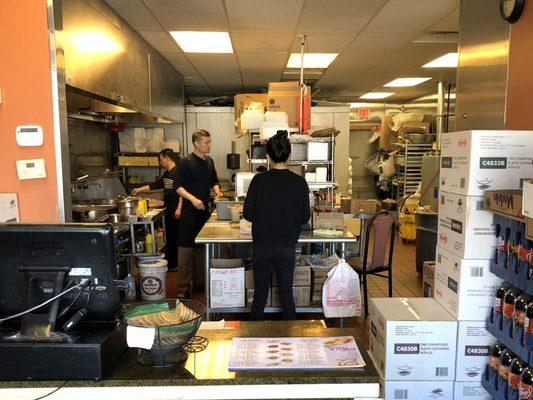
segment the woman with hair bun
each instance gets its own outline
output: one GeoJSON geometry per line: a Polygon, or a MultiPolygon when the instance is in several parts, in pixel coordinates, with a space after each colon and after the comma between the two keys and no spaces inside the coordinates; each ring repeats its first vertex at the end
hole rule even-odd
{"type": "Polygon", "coordinates": [[[254,295],[250,319],[255,320],[262,320],[270,286],[272,273],[275,269],[277,278],[279,295],[283,310],[283,319],[296,319],[295,307],[292,287],[295,264],[295,249],[302,227],[310,219],[309,190],[307,183],[304,178],[290,171],[288,165],[291,148],[287,131],[278,131],[276,135],[269,139],[266,146],[270,169],[255,176],[250,184],[245,201],[243,213],[244,218],[252,222],[254,295]]]}

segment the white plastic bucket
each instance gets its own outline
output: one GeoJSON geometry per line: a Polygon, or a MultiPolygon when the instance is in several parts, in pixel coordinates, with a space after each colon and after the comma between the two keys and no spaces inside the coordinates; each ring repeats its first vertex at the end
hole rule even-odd
{"type": "Polygon", "coordinates": [[[166,297],[166,277],[168,266],[167,260],[163,259],[157,260],[141,261],[137,264],[140,274],[140,284],[141,296],[143,300],[159,300],[166,297]]]}

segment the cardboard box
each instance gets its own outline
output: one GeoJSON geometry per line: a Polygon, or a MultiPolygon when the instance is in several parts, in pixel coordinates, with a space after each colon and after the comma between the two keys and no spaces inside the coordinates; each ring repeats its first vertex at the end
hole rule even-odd
{"type": "Polygon", "coordinates": [[[493,224],[493,214],[484,210],[484,198],[477,196],[467,196],[449,193],[440,191],[440,200],[438,232],[438,242],[439,246],[461,258],[470,259],[488,259],[492,257],[497,244],[497,239],[495,235],[495,228],[493,224]]]}
{"type": "Polygon", "coordinates": [[[458,320],[485,321],[488,316],[493,300],[493,296],[497,288],[501,284],[502,280],[490,272],[490,260],[470,260],[462,259],[437,246],[436,257],[434,298],[451,314],[458,320]]]}
{"type": "Polygon", "coordinates": [[[344,227],[347,231],[351,232],[354,236],[359,237],[361,234],[361,219],[359,218],[346,218],[345,216],[344,221],[344,227]]]}
{"type": "Polygon", "coordinates": [[[381,398],[388,400],[395,400],[399,399],[406,400],[425,400],[429,399],[448,400],[454,400],[454,381],[402,381],[380,380],[381,392],[381,398]]]}
{"type": "Polygon", "coordinates": [[[248,289],[252,289],[254,288],[253,271],[252,269],[249,269],[245,270],[245,288],[248,289]]]}
{"type": "Polygon", "coordinates": [[[375,199],[361,199],[341,198],[341,210],[346,214],[356,214],[360,213],[369,214],[375,214],[378,209],[380,204],[379,200],[375,199]]]}
{"type": "Polygon", "coordinates": [[[430,381],[454,379],[455,373],[455,367],[457,323],[453,317],[433,299],[425,298],[372,298],[370,306],[371,323],[370,350],[375,361],[376,367],[382,374],[385,380],[411,381],[415,380],[430,381]]]}
{"type": "Polygon", "coordinates": [[[522,193],[522,210],[523,216],[533,218],[533,181],[524,181],[522,193]]]}
{"type": "Polygon", "coordinates": [[[423,296],[425,297],[432,298],[434,293],[435,269],[435,261],[423,261],[423,296]]]}
{"type": "Polygon", "coordinates": [[[268,103],[267,98],[267,93],[248,93],[246,94],[238,94],[234,96],[234,106],[235,120],[239,120],[239,122],[236,126],[236,132],[241,133],[240,124],[240,117],[243,111],[248,107],[250,103],[254,102],[258,103],[262,103],[266,109],[268,103]]]}
{"type": "Polygon", "coordinates": [[[313,212],[313,229],[329,229],[344,230],[344,214],[341,212],[320,212],[322,213],[313,212]]]}
{"type": "MultiPolygon", "coordinates": [[[[293,81],[289,82],[277,82],[269,83],[267,102],[267,111],[283,111],[287,113],[289,122],[289,127],[294,128],[298,127],[299,107],[300,92],[299,81],[293,81]]],[[[311,90],[309,86],[306,91],[309,103],[311,99],[311,90]]]]}
{"type": "Polygon", "coordinates": [[[20,222],[19,215],[18,199],[16,193],[0,193],[0,223],[9,222],[20,222]]]}
{"type": "MultiPolygon", "coordinates": [[[[310,305],[311,294],[310,287],[306,286],[307,287],[293,287],[293,293],[295,305],[297,307],[306,307],[310,305]]],[[[272,307],[281,307],[281,303],[279,298],[279,294],[277,286],[272,286],[272,307]]]]}
{"type": "Polygon", "coordinates": [[[472,382],[456,381],[454,384],[454,399],[481,400],[492,400],[492,396],[482,387],[480,383],[476,382],[472,382]]]}
{"type": "MultiPolygon", "coordinates": [[[[293,286],[311,286],[311,268],[308,264],[304,266],[296,266],[294,272],[293,282],[293,286]]],[[[272,286],[277,286],[277,278],[274,270],[272,277],[272,286]]]]}
{"type": "Polygon", "coordinates": [[[313,287],[322,286],[326,280],[327,279],[327,275],[329,272],[333,267],[321,268],[315,267],[311,267],[312,269],[312,277],[313,287]]]}
{"type": "Polygon", "coordinates": [[[210,278],[210,305],[212,308],[225,307],[244,307],[245,303],[245,271],[241,259],[211,259],[210,278]]]}
{"type": "MultiPolygon", "coordinates": [[[[246,289],[246,305],[247,307],[251,307],[252,305],[254,293],[254,289],[246,289]]],[[[266,305],[264,306],[269,307],[272,305],[272,289],[269,289],[266,305]]]]}
{"type": "Polygon", "coordinates": [[[469,131],[445,133],[442,135],[441,154],[440,187],[443,191],[471,196],[481,196],[485,190],[518,189],[522,187],[523,178],[533,178],[533,144],[531,140],[532,131],[488,131],[476,130],[469,131]]]}
{"type": "Polygon", "coordinates": [[[463,381],[481,382],[483,372],[490,354],[490,348],[497,341],[485,328],[486,321],[460,321],[458,324],[456,368],[456,380],[463,381]]]}
{"type": "Polygon", "coordinates": [[[523,198],[521,190],[494,190],[494,191],[485,191],[484,205],[485,209],[497,214],[507,217],[523,219],[522,210],[522,204],[523,198]]]}
{"type": "Polygon", "coordinates": [[[533,240],[533,218],[526,218],[526,238],[530,240],[533,240]]]}
{"type": "Polygon", "coordinates": [[[313,302],[317,302],[321,303],[322,302],[322,298],[323,284],[319,285],[313,285],[311,296],[311,301],[313,302]]]}

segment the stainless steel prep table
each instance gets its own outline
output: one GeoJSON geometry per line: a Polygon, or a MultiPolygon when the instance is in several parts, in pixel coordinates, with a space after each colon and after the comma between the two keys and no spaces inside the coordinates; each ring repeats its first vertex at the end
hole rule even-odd
{"type": "MultiPolygon", "coordinates": [[[[224,244],[235,244],[252,243],[252,235],[242,235],[238,229],[231,228],[230,222],[223,221],[219,221],[213,216],[201,230],[196,239],[196,244],[205,244],[205,293],[206,319],[210,321],[210,313],[250,313],[250,307],[236,307],[210,308],[210,262],[213,257],[215,245],[224,244]]],[[[341,236],[321,236],[313,234],[313,231],[303,231],[300,236],[298,243],[312,243],[339,244],[341,253],[344,257],[346,243],[357,242],[359,238],[355,236],[350,232],[345,230],[341,236]]],[[[295,312],[302,313],[319,313],[323,311],[321,307],[297,307],[295,312]]],[[[282,311],[281,307],[266,307],[264,312],[269,313],[282,311]]]]}

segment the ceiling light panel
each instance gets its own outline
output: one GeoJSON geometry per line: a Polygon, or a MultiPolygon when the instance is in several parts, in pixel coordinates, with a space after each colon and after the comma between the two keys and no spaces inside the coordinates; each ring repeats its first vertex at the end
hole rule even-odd
{"type": "Polygon", "coordinates": [[[391,96],[395,94],[394,92],[370,92],[358,97],[361,99],[383,99],[391,96]]]}
{"type": "Polygon", "coordinates": [[[422,66],[425,68],[454,68],[458,66],[458,54],[459,53],[455,52],[453,53],[449,53],[442,56],[422,66]]]}
{"type": "Polygon", "coordinates": [[[228,32],[178,31],[171,31],[170,33],[174,39],[185,53],[233,53],[233,49],[228,32]]]}
{"type": "MultiPolygon", "coordinates": [[[[304,53],[303,68],[327,68],[335,59],[338,55],[338,53],[304,53]]],[[[290,57],[287,64],[287,68],[301,68],[301,53],[291,53],[290,57]]]]}
{"type": "Polygon", "coordinates": [[[418,85],[431,79],[430,77],[425,77],[421,78],[398,78],[384,85],[386,87],[409,87],[418,85]]]}

